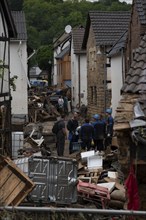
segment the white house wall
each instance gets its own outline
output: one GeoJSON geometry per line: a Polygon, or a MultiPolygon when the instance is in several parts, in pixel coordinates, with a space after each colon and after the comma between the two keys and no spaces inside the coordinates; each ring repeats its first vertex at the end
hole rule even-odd
{"type": "Polygon", "coordinates": [[[115,116],[115,112],[118,106],[118,104],[121,98],[120,91],[122,87],[123,83],[122,76],[122,57],[119,55],[120,56],[112,57],[111,62],[111,74],[112,90],[112,110],[113,114],[112,112],[113,117],[115,116]]]}
{"type": "Polygon", "coordinates": [[[17,115],[17,114],[28,115],[28,105],[27,88],[28,84],[27,71],[27,51],[26,42],[21,41],[19,42],[11,42],[10,47],[10,76],[12,77],[15,75],[19,76],[18,77],[15,81],[16,87],[16,91],[12,91],[12,89],[11,88],[12,100],[12,114],[17,115]]]}
{"type": "Polygon", "coordinates": [[[79,103],[79,64],[80,66],[80,89],[81,105],[83,104],[87,105],[87,68],[86,55],[80,55],[80,56],[73,53],[73,51],[72,49],[71,56],[71,73],[72,97],[72,107],[77,107],[79,103]]]}
{"type": "Polygon", "coordinates": [[[80,88],[81,100],[81,104],[83,104],[87,105],[87,66],[86,55],[80,55],[80,88]]]}
{"type": "MultiPolygon", "coordinates": [[[[4,70],[4,74],[3,74],[1,69],[0,73],[0,89],[1,93],[9,93],[9,71],[6,67],[4,70]],[[2,89],[1,87],[2,84],[2,89]],[[3,80],[2,78],[3,76],[3,80]]],[[[1,66],[3,64],[8,65],[9,63],[9,59],[8,61],[9,57],[8,52],[9,42],[7,41],[0,41],[0,62],[1,66]],[[4,56],[5,53],[5,58],[4,56]]],[[[4,22],[1,15],[1,12],[0,14],[0,36],[2,37],[6,37],[4,36],[8,37],[8,31],[5,19],[4,22]],[[4,31],[4,26],[3,21],[5,24],[6,29],[4,31]]],[[[0,98],[0,101],[3,101],[3,98],[0,98]]]]}

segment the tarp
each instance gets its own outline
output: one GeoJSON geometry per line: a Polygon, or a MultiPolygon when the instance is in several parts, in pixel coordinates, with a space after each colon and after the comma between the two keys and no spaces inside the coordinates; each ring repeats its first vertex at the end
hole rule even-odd
{"type": "Polygon", "coordinates": [[[130,171],[130,172],[125,182],[125,186],[127,191],[128,201],[127,209],[130,210],[139,210],[140,206],[140,198],[138,192],[138,186],[136,176],[135,176],[133,164],[131,164],[130,171]]]}

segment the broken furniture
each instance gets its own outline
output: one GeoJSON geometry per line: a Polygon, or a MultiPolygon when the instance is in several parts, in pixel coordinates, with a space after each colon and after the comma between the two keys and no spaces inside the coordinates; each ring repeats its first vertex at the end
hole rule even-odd
{"type": "Polygon", "coordinates": [[[6,157],[0,156],[0,204],[4,206],[9,206],[7,205],[15,206],[19,205],[27,196],[33,189],[35,185],[28,176],[23,173],[20,168],[18,168],[15,164],[10,158],[6,157]]]}

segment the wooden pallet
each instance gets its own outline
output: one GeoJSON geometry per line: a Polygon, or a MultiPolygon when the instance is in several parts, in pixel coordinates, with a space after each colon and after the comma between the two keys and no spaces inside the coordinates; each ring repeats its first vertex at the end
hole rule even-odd
{"type": "Polygon", "coordinates": [[[0,156],[0,205],[6,206],[10,205],[15,206],[19,205],[32,190],[34,188],[35,184],[18,168],[10,158],[6,157],[0,156]]]}
{"type": "Polygon", "coordinates": [[[78,173],[78,179],[84,182],[92,183],[96,183],[97,184],[99,176],[99,170],[92,170],[88,172],[86,171],[87,172],[83,171],[78,173]]]}

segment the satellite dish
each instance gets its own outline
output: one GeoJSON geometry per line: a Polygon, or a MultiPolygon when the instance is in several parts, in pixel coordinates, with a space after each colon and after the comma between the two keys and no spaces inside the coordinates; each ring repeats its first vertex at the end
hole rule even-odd
{"type": "Polygon", "coordinates": [[[67,25],[65,28],[65,32],[69,34],[71,32],[72,28],[70,25],[67,25]]]}

